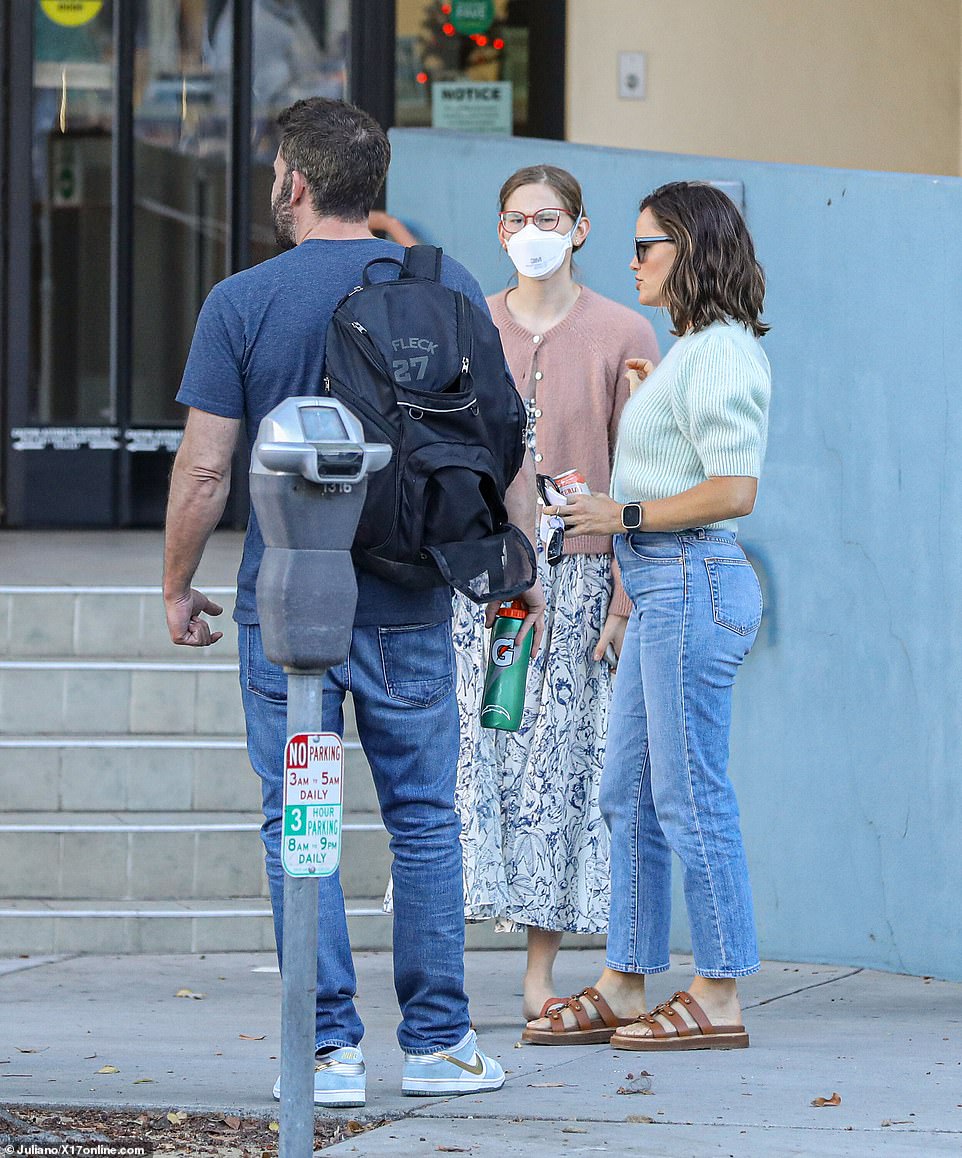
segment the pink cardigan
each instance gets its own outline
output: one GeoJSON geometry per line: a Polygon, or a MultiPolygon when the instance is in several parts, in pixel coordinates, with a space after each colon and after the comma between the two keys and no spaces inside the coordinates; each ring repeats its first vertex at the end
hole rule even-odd
{"type": "MultiPolygon", "coordinates": [[[[499,329],[507,361],[521,396],[534,400],[536,427],[536,470],[554,476],[572,468],[580,470],[593,492],[609,492],[611,467],[619,419],[629,394],[624,363],[629,356],[659,360],[657,341],[651,324],[641,315],[583,286],[579,297],[563,320],[541,334],[534,334],[513,319],[506,305],[507,290],[487,298],[493,319],[499,329]]],[[[611,554],[612,544],[608,536],[572,536],[565,539],[565,553],[611,554]]],[[[616,574],[610,611],[628,616],[631,606],[616,574]]]]}

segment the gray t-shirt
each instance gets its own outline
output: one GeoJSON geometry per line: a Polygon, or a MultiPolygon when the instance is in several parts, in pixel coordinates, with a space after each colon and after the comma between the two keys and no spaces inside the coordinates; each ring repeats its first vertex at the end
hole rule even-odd
{"type": "MultiPolygon", "coordinates": [[[[232,276],[214,287],[201,309],[177,400],[181,403],[223,417],[243,419],[249,454],[262,418],[286,396],[319,394],[323,378],[327,329],[336,306],[361,280],[365,264],[380,256],[403,260],[403,247],[381,239],[333,240],[311,239],[263,263],[232,276]]],[[[358,599],[355,624],[359,626],[440,622],[451,615],[450,589],[444,586],[423,591],[403,588],[358,569],[358,599]]],[[[265,546],[252,509],[239,571],[235,621],[247,624],[258,622],[254,586],[265,546]]],[[[479,309],[489,312],[479,284],[460,264],[445,256],[442,265],[442,283],[465,294],[479,309]]],[[[390,280],[398,271],[387,263],[372,268],[370,280],[390,280]]]]}

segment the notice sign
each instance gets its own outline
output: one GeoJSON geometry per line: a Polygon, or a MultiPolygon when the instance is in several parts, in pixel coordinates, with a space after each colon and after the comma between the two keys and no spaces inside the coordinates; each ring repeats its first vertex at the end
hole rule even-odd
{"type": "Polygon", "coordinates": [[[511,134],[513,119],[512,82],[508,81],[490,82],[447,81],[432,83],[432,127],[467,132],[511,134]]]}
{"type": "Polygon", "coordinates": [[[299,733],[288,737],[285,754],[282,862],[285,873],[294,877],[331,876],[337,868],[340,860],[342,805],[343,750],[340,737],[332,733],[309,734],[299,733]]]}

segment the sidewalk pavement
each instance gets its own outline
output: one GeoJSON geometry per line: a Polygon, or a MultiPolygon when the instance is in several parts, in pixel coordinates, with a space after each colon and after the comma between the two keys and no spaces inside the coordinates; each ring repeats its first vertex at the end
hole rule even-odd
{"type": "MultiPolygon", "coordinates": [[[[850,968],[772,963],[740,985],[751,1049],[668,1054],[613,1052],[609,1047],[517,1047],[521,1032],[519,986],[523,955],[512,951],[468,953],[467,984],[482,1047],[500,1058],[510,1076],[503,1091],[476,1097],[415,1099],[399,1095],[400,1057],[394,1034],[397,1016],[389,953],[358,954],[359,1007],[368,1027],[364,1045],[369,1070],[368,1107],[343,1113],[354,1120],[397,1119],[324,1151],[324,1155],[428,1157],[452,1149],[479,1158],[517,1154],[535,1158],[610,1153],[662,1158],[822,1156],[910,1158],[962,1154],[962,985],[850,968]],[[838,1093],[841,1105],[815,1108],[811,1101],[838,1093]]],[[[278,1070],[280,982],[272,955],[211,954],[204,956],[55,957],[0,961],[0,1099],[2,1103],[217,1111],[277,1117],[270,1091],[278,1070]],[[105,1065],[117,1066],[118,1073],[96,1074],[105,1065]],[[203,997],[175,997],[184,988],[203,997]]],[[[568,950],[561,953],[555,979],[566,994],[594,982],[604,959],[599,952],[568,950]]],[[[691,959],[678,957],[670,973],[651,979],[653,1003],[688,984],[691,959]]]]}

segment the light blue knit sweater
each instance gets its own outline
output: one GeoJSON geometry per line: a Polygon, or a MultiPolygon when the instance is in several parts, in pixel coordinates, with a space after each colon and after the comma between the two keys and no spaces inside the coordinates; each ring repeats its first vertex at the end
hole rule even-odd
{"type": "MultiPolygon", "coordinates": [[[[769,362],[756,337],[743,324],[716,322],[698,332],[680,337],[626,405],[619,425],[612,476],[611,496],[620,503],[671,497],[715,476],[759,476],[766,447],[771,378],[769,362]]],[[[711,524],[717,528],[736,530],[735,519],[711,524]]]]}

